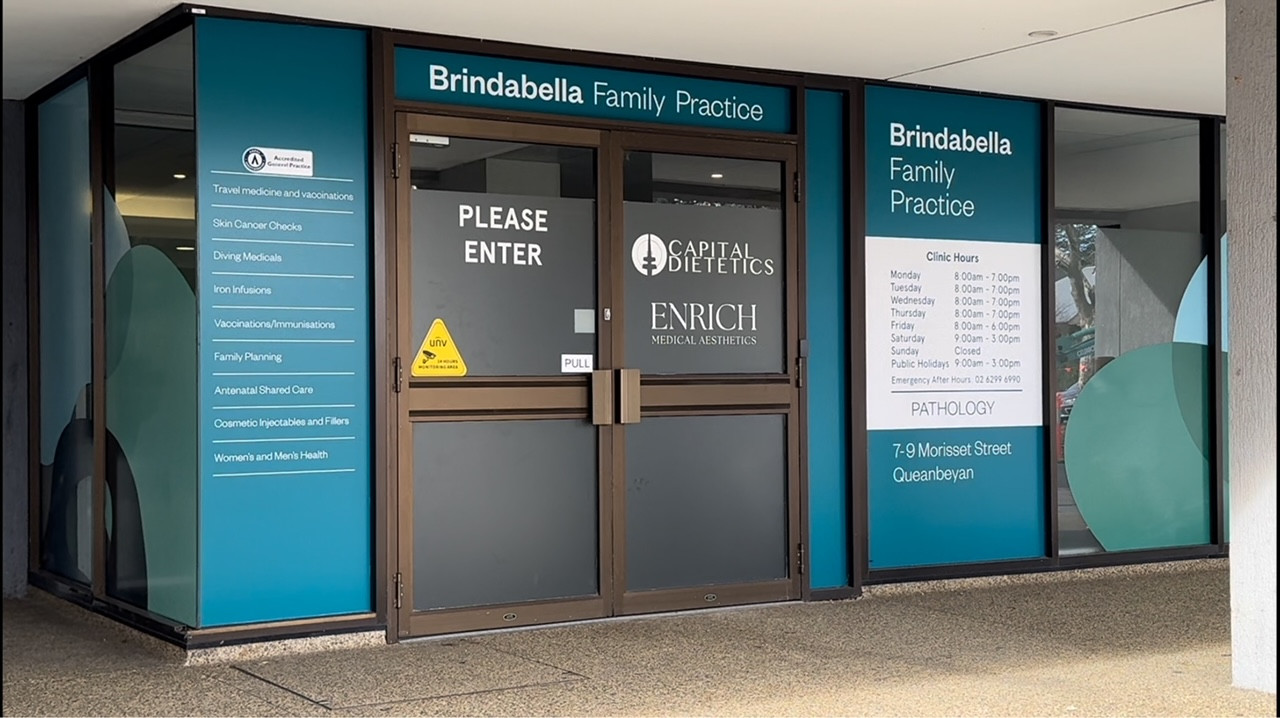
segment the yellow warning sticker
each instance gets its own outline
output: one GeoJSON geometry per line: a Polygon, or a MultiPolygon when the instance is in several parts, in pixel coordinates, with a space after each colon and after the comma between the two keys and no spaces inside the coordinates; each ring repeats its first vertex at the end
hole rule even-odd
{"type": "Polygon", "coordinates": [[[442,319],[436,318],[433,322],[412,365],[411,374],[415,377],[460,377],[467,375],[467,367],[455,343],[442,319]]]}

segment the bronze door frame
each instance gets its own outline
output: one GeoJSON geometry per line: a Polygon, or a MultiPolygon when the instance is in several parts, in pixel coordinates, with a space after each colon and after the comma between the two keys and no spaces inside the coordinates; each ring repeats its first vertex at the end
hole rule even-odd
{"type": "Polygon", "coordinates": [[[797,171],[797,148],[792,142],[763,142],[580,128],[400,111],[395,113],[396,139],[392,185],[394,240],[389,242],[388,341],[396,356],[392,406],[391,454],[395,502],[389,509],[395,521],[396,545],[388,547],[395,580],[387,602],[400,638],[711,606],[786,600],[800,597],[801,488],[798,341],[800,326],[799,268],[796,197],[784,184],[786,373],[763,375],[715,375],[640,377],[619,361],[623,350],[623,152],[630,150],[720,156],[780,162],[787,182],[797,171]],[[597,179],[597,342],[595,371],[591,374],[513,377],[412,378],[407,366],[421,338],[410,335],[412,229],[410,219],[411,174],[407,154],[410,133],[595,148],[597,179]],[[426,611],[413,611],[413,452],[410,437],[414,423],[441,421],[479,421],[506,419],[582,419],[598,426],[598,595],[594,597],[426,611]],[[782,414],[787,424],[787,476],[788,579],[760,583],[625,593],[625,431],[620,422],[624,410],[636,416],[782,414]]]}
{"type": "MultiPolygon", "coordinates": [[[[628,150],[758,160],[779,162],[783,174],[784,278],[786,373],[776,374],[643,375],[636,371],[639,387],[638,414],[631,419],[642,421],[645,416],[711,416],[737,414],[781,414],[787,418],[787,489],[788,579],[763,582],[639,591],[626,590],[626,430],[614,431],[612,493],[614,497],[613,540],[615,614],[622,615],[799,599],[802,589],[800,560],[801,528],[801,428],[799,410],[799,299],[798,202],[786,184],[798,175],[797,150],[793,144],[612,131],[609,138],[613,157],[618,157],[609,186],[613,187],[611,237],[616,255],[621,257],[628,238],[623,236],[623,159],[628,150]]],[[[627,317],[623,297],[625,261],[617,261],[613,267],[614,305],[613,352],[625,374],[627,370],[624,342],[627,317]]]]}
{"type": "MultiPolygon", "coordinates": [[[[406,162],[395,178],[396,224],[395,257],[391,260],[396,284],[389,309],[391,344],[396,349],[399,392],[394,394],[398,497],[397,514],[397,546],[393,547],[398,577],[392,610],[398,612],[399,636],[404,637],[602,617],[608,614],[612,565],[598,560],[600,594],[594,597],[415,612],[413,608],[413,450],[408,436],[414,423],[437,421],[519,419],[580,419],[591,422],[595,411],[606,409],[612,395],[599,391],[608,373],[522,377],[474,377],[419,379],[411,377],[404,358],[415,356],[420,338],[410,335],[411,279],[410,172],[406,162]]],[[[603,170],[609,160],[601,132],[594,130],[515,124],[486,120],[396,113],[398,147],[408,147],[409,133],[417,133],[591,148],[596,150],[597,196],[597,303],[609,296],[608,245],[606,240],[608,176],[603,170]]],[[[599,481],[597,556],[605,555],[603,539],[611,534],[609,484],[599,481]]],[[[597,313],[597,360],[600,367],[611,365],[609,326],[597,313]]],[[[598,424],[599,473],[604,474],[611,461],[611,426],[598,424]]]]}

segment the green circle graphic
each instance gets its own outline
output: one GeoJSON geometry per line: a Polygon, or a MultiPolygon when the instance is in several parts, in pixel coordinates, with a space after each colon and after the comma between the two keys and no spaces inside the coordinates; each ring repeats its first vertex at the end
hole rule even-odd
{"type": "Polygon", "coordinates": [[[1204,544],[1209,542],[1209,464],[1202,449],[1207,443],[1207,390],[1209,373],[1208,348],[1199,344],[1167,343],[1143,347],[1126,353],[1106,364],[1082,389],[1072,409],[1065,434],[1065,463],[1074,500],[1097,541],[1108,551],[1115,551],[1204,544]]]}

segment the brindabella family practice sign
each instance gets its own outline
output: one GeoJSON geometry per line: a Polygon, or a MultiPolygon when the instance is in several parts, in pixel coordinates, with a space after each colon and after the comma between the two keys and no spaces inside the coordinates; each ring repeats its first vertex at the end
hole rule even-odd
{"type": "Polygon", "coordinates": [[[400,47],[395,52],[396,97],[403,100],[626,121],[765,132],[790,132],[793,128],[792,93],[790,88],[669,75],[400,47]]]}
{"type": "Polygon", "coordinates": [[[866,329],[870,568],[877,569],[1037,557],[1044,552],[1044,436],[1042,403],[1040,291],[1041,282],[1040,109],[1035,103],[871,86],[866,97],[867,158],[866,329]]]}

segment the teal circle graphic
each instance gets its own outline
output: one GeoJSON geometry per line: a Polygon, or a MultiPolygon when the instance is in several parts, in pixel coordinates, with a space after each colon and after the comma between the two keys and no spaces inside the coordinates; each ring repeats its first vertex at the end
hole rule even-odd
{"type": "Polygon", "coordinates": [[[1117,551],[1206,544],[1209,540],[1209,463],[1201,447],[1207,445],[1207,385],[1209,374],[1208,348],[1198,343],[1164,343],[1131,350],[1108,363],[1081,389],[1065,429],[1065,462],[1072,493],[1084,520],[1100,544],[1108,551],[1117,551]]]}
{"type": "MultiPolygon", "coordinates": [[[[1208,258],[1202,261],[1186,287],[1175,318],[1174,342],[1208,344],[1209,311],[1208,258]]],[[[1220,248],[1219,279],[1218,288],[1221,298],[1221,321],[1220,326],[1222,377],[1229,377],[1228,355],[1229,345],[1229,292],[1228,273],[1229,234],[1224,234],[1219,238],[1220,248]]],[[[1202,436],[1194,427],[1195,421],[1186,410],[1186,402],[1181,401],[1181,394],[1194,389],[1179,382],[1180,403],[1184,408],[1184,418],[1188,419],[1188,429],[1194,438],[1202,436]]],[[[1224,502],[1224,518],[1229,510],[1229,478],[1224,470],[1223,480],[1224,502]]],[[[1222,406],[1229,406],[1229,381],[1224,380],[1219,388],[1222,394],[1222,406]]],[[[1228,442],[1224,441],[1217,445],[1223,456],[1223,467],[1229,466],[1228,442]]],[[[1210,459],[1210,447],[1207,434],[1203,434],[1204,440],[1199,442],[1202,453],[1210,459]]],[[[1228,436],[1228,414],[1224,410],[1218,419],[1223,425],[1222,436],[1228,436]]],[[[1224,520],[1223,527],[1224,540],[1229,540],[1230,521],[1224,520]]]]}
{"type": "Polygon", "coordinates": [[[1186,344],[1174,342],[1170,365],[1172,388],[1187,435],[1194,443],[1206,461],[1211,460],[1210,419],[1208,412],[1210,383],[1209,348],[1199,344],[1186,344]]]}
{"type": "Polygon", "coordinates": [[[1208,344],[1209,305],[1208,276],[1208,258],[1202,260],[1186,286],[1176,314],[1173,338],[1174,342],[1208,344]]]}
{"type": "MultiPolygon", "coordinates": [[[[1208,344],[1208,330],[1210,306],[1208,258],[1204,258],[1201,262],[1189,281],[1177,310],[1173,338],[1175,342],[1208,344]]],[[[1229,300],[1228,289],[1228,235],[1224,234],[1220,239],[1220,265],[1218,286],[1221,296],[1221,337],[1223,352],[1228,349],[1229,300]]]]}

